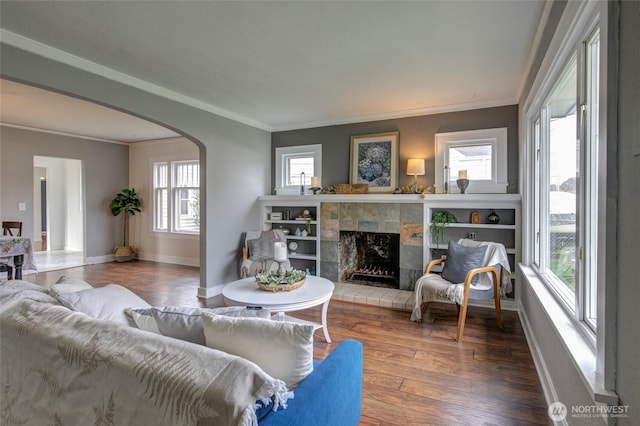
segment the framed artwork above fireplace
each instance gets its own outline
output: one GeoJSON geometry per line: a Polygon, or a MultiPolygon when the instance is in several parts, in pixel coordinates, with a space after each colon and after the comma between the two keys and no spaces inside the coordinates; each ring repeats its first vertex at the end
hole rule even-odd
{"type": "Polygon", "coordinates": [[[351,141],[350,184],[367,184],[369,187],[369,192],[390,193],[397,187],[397,176],[399,132],[388,132],[384,133],[352,136],[351,141]]]}

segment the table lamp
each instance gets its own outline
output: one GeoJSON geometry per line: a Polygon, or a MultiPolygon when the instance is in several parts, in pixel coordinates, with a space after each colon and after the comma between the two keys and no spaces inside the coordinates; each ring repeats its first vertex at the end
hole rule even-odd
{"type": "Polygon", "coordinates": [[[414,188],[412,192],[417,193],[418,186],[417,177],[419,175],[425,175],[425,159],[408,159],[407,168],[407,175],[414,175],[414,188]]]}

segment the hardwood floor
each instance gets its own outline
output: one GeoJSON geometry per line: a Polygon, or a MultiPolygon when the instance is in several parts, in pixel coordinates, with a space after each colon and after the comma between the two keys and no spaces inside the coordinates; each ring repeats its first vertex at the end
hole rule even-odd
{"type": "MultiPolygon", "coordinates": [[[[315,335],[314,354],[317,360],[325,358],[339,342],[345,339],[358,339],[364,346],[363,399],[361,425],[509,425],[550,424],[542,391],[517,313],[506,311],[504,315],[505,331],[498,330],[493,310],[469,307],[463,342],[455,343],[457,312],[454,305],[432,304],[431,311],[435,322],[418,324],[409,321],[409,313],[333,300],[329,306],[328,321],[332,343],[327,345],[320,329],[315,335]]],[[[199,280],[199,268],[140,261],[126,263],[108,263],[40,273],[35,276],[25,276],[26,280],[49,287],[62,275],[78,277],[96,286],[117,283],[127,287],[154,306],[174,305],[215,307],[224,305],[220,296],[202,301],[196,297],[199,280]]],[[[294,314],[301,318],[317,321],[320,316],[320,307],[294,314]]]]}

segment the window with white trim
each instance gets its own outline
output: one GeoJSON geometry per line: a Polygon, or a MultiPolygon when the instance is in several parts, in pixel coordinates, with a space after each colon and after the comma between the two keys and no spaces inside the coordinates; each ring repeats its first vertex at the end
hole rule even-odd
{"type": "Polygon", "coordinates": [[[448,193],[460,193],[455,181],[466,172],[466,178],[470,180],[467,192],[474,193],[506,193],[508,184],[507,175],[507,128],[496,128],[457,132],[439,133],[435,134],[435,164],[436,172],[435,177],[436,193],[443,193],[445,178],[444,166],[448,167],[448,193]]]}
{"type": "Polygon", "coordinates": [[[166,232],[198,234],[200,230],[200,222],[199,161],[195,160],[179,161],[161,161],[153,163],[153,177],[154,209],[153,213],[154,221],[154,230],[160,232],[166,232]]]}
{"type": "Polygon", "coordinates": [[[596,26],[584,32],[582,38],[567,55],[564,65],[553,79],[548,90],[539,97],[540,102],[528,111],[527,125],[530,129],[533,165],[530,172],[534,194],[532,207],[533,241],[533,262],[540,276],[566,309],[580,322],[584,324],[595,334],[597,318],[597,254],[599,189],[598,185],[599,119],[599,73],[600,45],[599,30],[596,26]]]}
{"type": "Polygon", "coordinates": [[[311,178],[316,177],[320,186],[322,181],[322,145],[318,144],[314,145],[308,145],[284,147],[280,147],[275,149],[276,161],[276,185],[275,190],[277,194],[287,194],[296,195],[300,194],[301,185],[306,189],[311,186],[311,178]]]}

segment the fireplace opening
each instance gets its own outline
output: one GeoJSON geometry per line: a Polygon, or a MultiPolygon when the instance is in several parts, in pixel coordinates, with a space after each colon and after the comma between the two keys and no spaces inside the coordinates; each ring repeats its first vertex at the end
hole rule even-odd
{"type": "Polygon", "coordinates": [[[353,231],[340,231],[339,248],[339,275],[340,281],[389,288],[399,288],[399,253],[400,241],[399,234],[353,231]]]}

